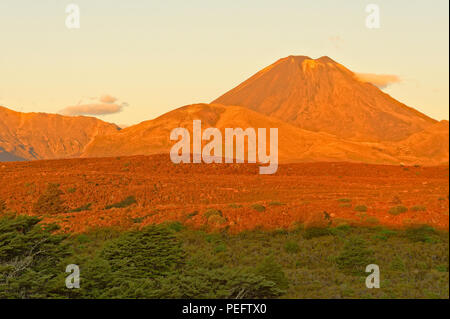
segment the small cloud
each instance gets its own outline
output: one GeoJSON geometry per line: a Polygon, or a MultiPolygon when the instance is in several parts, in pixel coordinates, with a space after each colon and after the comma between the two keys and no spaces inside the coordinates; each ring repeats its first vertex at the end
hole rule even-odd
{"type": "Polygon", "coordinates": [[[89,98],[85,102],[83,98],[79,101],[77,105],[68,106],[58,112],[61,114],[70,116],[85,115],[105,115],[117,113],[122,111],[124,107],[128,106],[128,103],[124,102],[118,102],[118,99],[112,96],[108,95],[104,95],[98,98],[89,98]]]}
{"type": "Polygon", "coordinates": [[[376,86],[381,89],[385,88],[391,85],[392,84],[401,82],[401,80],[399,76],[395,75],[381,74],[365,73],[355,73],[356,78],[361,81],[370,83],[376,86]]]}
{"type": "Polygon", "coordinates": [[[100,102],[107,103],[113,103],[117,101],[117,98],[114,97],[109,95],[104,95],[99,98],[100,102]]]}
{"type": "Polygon", "coordinates": [[[78,115],[104,115],[116,113],[120,112],[122,109],[121,105],[106,103],[102,104],[85,104],[81,105],[69,106],[60,111],[60,114],[73,116],[78,115]]]}

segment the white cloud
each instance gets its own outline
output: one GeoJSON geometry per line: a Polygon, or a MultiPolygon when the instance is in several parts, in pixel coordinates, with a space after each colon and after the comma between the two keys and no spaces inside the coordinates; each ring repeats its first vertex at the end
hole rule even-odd
{"type": "Polygon", "coordinates": [[[361,81],[370,83],[376,86],[381,89],[385,88],[394,83],[398,83],[402,81],[401,80],[399,76],[395,75],[382,74],[364,73],[355,73],[356,78],[361,81]]]}
{"type": "Polygon", "coordinates": [[[60,114],[65,115],[73,116],[82,115],[104,115],[117,113],[122,111],[124,107],[129,105],[125,102],[119,102],[118,99],[110,95],[105,94],[97,98],[97,97],[85,99],[81,99],[77,105],[68,106],[59,111],[60,114]]]}

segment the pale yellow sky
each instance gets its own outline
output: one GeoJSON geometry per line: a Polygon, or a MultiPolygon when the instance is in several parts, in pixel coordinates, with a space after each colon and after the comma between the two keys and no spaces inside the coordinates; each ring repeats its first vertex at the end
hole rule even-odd
{"type": "Polygon", "coordinates": [[[132,124],[155,117],[180,106],[200,102],[210,102],[264,67],[287,55],[306,55],[314,58],[327,55],[355,72],[397,75],[401,81],[383,89],[396,99],[437,119],[449,119],[449,50],[449,33],[448,0],[418,0],[376,1],[380,8],[380,29],[368,29],[365,24],[367,2],[359,0],[347,1],[320,0],[316,1],[270,1],[260,0],[234,1],[178,0],[80,1],[61,1],[1,0],[0,5],[0,104],[18,111],[29,112],[57,112],[69,106],[101,103],[101,96],[114,96],[121,112],[97,117],[104,120],[121,124],[132,124]],[[66,5],[72,2],[80,7],[80,29],[66,29],[66,5]]]}

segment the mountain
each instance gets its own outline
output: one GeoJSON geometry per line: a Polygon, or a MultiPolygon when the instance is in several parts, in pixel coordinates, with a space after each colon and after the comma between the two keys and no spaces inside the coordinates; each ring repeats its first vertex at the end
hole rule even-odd
{"type": "Polygon", "coordinates": [[[431,126],[420,132],[414,134],[397,144],[394,153],[399,154],[399,158],[403,159],[407,163],[411,157],[421,158],[423,160],[417,163],[423,163],[428,165],[433,164],[440,164],[449,163],[449,122],[444,120],[431,126]]]}
{"type": "Polygon", "coordinates": [[[289,56],[278,61],[257,73],[244,82],[212,102],[225,105],[239,105],[295,125],[306,130],[329,133],[342,138],[369,141],[400,141],[415,133],[422,131],[427,127],[438,122],[425,115],[397,101],[373,85],[359,80],[353,72],[328,57],[314,59],[304,56],[289,56]]]}
{"type": "Polygon", "coordinates": [[[169,139],[171,130],[178,127],[183,127],[189,129],[192,143],[192,130],[193,120],[202,120],[202,131],[208,127],[217,127],[221,132],[224,141],[224,128],[273,128],[278,128],[278,149],[280,162],[342,161],[377,163],[397,163],[401,162],[394,156],[383,152],[379,144],[344,140],[327,133],[320,133],[304,130],[295,126],[240,106],[225,106],[217,104],[195,104],[182,107],[167,113],[153,120],[143,122],[108,135],[97,136],[86,148],[83,157],[102,157],[132,155],[148,155],[162,153],[168,153],[175,142],[169,139]]]}
{"type": "Polygon", "coordinates": [[[71,117],[54,114],[38,113],[26,113],[16,112],[0,106],[0,161],[8,161],[78,157],[84,150],[87,145],[98,135],[109,134],[118,131],[118,127],[113,124],[107,123],[92,117],[71,117]]]}

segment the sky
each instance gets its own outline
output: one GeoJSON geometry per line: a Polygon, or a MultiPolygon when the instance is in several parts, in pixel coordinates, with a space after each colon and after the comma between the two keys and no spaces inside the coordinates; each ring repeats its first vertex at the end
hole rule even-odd
{"type": "Polygon", "coordinates": [[[291,55],[304,55],[316,58],[326,55],[355,72],[367,74],[387,74],[398,80],[382,89],[396,99],[438,120],[449,119],[449,0],[370,0],[316,0],[220,0],[71,0],[0,0],[0,104],[16,111],[74,114],[82,109],[97,108],[93,116],[125,126],[153,118],[183,105],[212,101],[261,69],[281,58],[291,55]],[[72,3],[80,8],[80,28],[70,30],[66,25],[66,6],[72,3]],[[371,29],[366,27],[366,6],[372,3],[379,6],[380,27],[371,29]]]}

